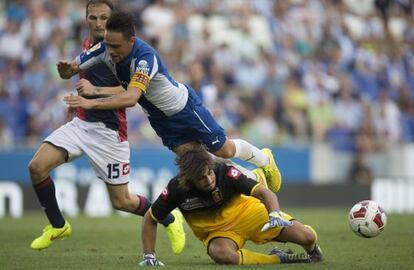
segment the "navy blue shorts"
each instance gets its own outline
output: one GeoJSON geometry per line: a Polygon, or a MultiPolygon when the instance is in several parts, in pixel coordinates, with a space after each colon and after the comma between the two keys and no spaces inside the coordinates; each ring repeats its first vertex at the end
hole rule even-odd
{"type": "Polygon", "coordinates": [[[186,143],[197,141],[205,145],[210,152],[214,152],[220,149],[224,145],[226,138],[223,128],[218,124],[209,111],[205,108],[200,99],[190,87],[189,90],[189,95],[187,103],[183,110],[172,116],[161,119],[148,117],[151,125],[157,134],[162,140],[163,144],[171,150],[172,150],[176,147],[186,143]]]}

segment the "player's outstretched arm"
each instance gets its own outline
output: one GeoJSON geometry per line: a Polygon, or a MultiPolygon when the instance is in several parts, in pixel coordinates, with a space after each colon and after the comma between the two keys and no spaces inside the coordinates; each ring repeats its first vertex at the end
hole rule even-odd
{"type": "Polygon", "coordinates": [[[147,211],[143,219],[142,228],[142,238],[144,253],[155,253],[156,234],[157,230],[157,222],[152,218],[150,210],[148,211],[147,211]]]}
{"type": "Polygon", "coordinates": [[[77,91],[80,96],[99,96],[106,97],[114,95],[119,94],[125,91],[125,90],[122,86],[104,87],[96,86],[90,83],[90,81],[82,78],[77,82],[75,86],[77,91]]]}
{"type": "Polygon", "coordinates": [[[155,251],[156,236],[157,226],[157,222],[152,218],[151,214],[151,210],[147,211],[144,217],[142,227],[142,239],[144,252],[143,256],[143,260],[139,264],[139,266],[164,266],[164,264],[156,258],[155,251]]]}
{"type": "Polygon", "coordinates": [[[128,87],[127,91],[123,91],[122,93],[107,97],[103,98],[91,99],[86,99],[80,96],[65,96],[64,99],[65,103],[70,107],[76,108],[78,107],[86,109],[116,109],[130,107],[134,106],[140,97],[142,92],[138,89],[134,87],[128,87]]]}
{"type": "Polygon", "coordinates": [[[74,61],[69,62],[69,61],[62,60],[57,63],[57,69],[59,74],[62,79],[70,79],[70,78],[78,73],[79,73],[80,69],[77,63],[74,61]]]}

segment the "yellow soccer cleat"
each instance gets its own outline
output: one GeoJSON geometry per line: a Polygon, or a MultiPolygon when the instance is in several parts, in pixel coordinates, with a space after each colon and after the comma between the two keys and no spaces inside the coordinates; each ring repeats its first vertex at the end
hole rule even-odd
{"type": "Polygon", "coordinates": [[[65,223],[63,227],[61,228],[55,228],[50,225],[50,224],[46,226],[43,230],[43,234],[37,238],[33,240],[31,244],[31,248],[35,250],[41,250],[47,248],[51,245],[53,240],[60,239],[64,240],[63,239],[70,236],[72,231],[71,226],[66,220],[65,223]]]}
{"type": "Polygon", "coordinates": [[[185,234],[183,227],[184,219],[180,211],[178,210],[174,210],[170,213],[174,216],[175,219],[173,223],[169,224],[167,228],[166,229],[168,238],[170,239],[172,249],[175,254],[179,254],[183,251],[185,244],[186,239],[185,234]]]}
{"type": "Polygon", "coordinates": [[[267,188],[268,188],[268,186],[267,182],[266,177],[262,168],[257,168],[252,171],[256,176],[256,181],[263,185],[267,188]]]}
{"type": "Polygon", "coordinates": [[[280,189],[282,183],[282,179],[281,174],[276,164],[272,153],[270,149],[264,147],[261,151],[269,158],[269,164],[263,167],[262,168],[266,177],[267,182],[268,186],[269,189],[274,192],[278,192],[280,189]]]}

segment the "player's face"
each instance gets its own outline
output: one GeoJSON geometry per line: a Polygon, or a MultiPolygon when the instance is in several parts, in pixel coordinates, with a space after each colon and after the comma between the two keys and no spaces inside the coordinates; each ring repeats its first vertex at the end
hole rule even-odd
{"type": "Polygon", "coordinates": [[[105,34],[104,39],[106,47],[107,52],[111,58],[114,63],[118,63],[120,62],[128,56],[132,50],[135,39],[136,38],[132,37],[129,39],[125,38],[123,34],[119,32],[110,31],[106,31],[105,34]]]}
{"type": "Polygon", "coordinates": [[[105,4],[93,4],[88,7],[86,20],[90,31],[90,36],[94,44],[95,43],[96,43],[103,40],[105,31],[105,28],[106,22],[109,17],[111,13],[111,11],[110,7],[105,4]]]}
{"type": "Polygon", "coordinates": [[[202,177],[199,181],[196,181],[195,185],[198,190],[207,191],[212,191],[216,186],[216,176],[213,170],[211,169],[206,169],[206,170],[202,177]]]}

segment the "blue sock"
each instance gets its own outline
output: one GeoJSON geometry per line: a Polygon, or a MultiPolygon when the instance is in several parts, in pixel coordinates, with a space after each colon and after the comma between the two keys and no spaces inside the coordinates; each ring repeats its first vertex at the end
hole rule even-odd
{"type": "Polygon", "coordinates": [[[44,210],[51,225],[56,228],[61,228],[65,225],[65,221],[61,213],[57,203],[55,192],[55,186],[50,176],[48,177],[38,184],[34,185],[34,189],[41,205],[44,210]]]}

